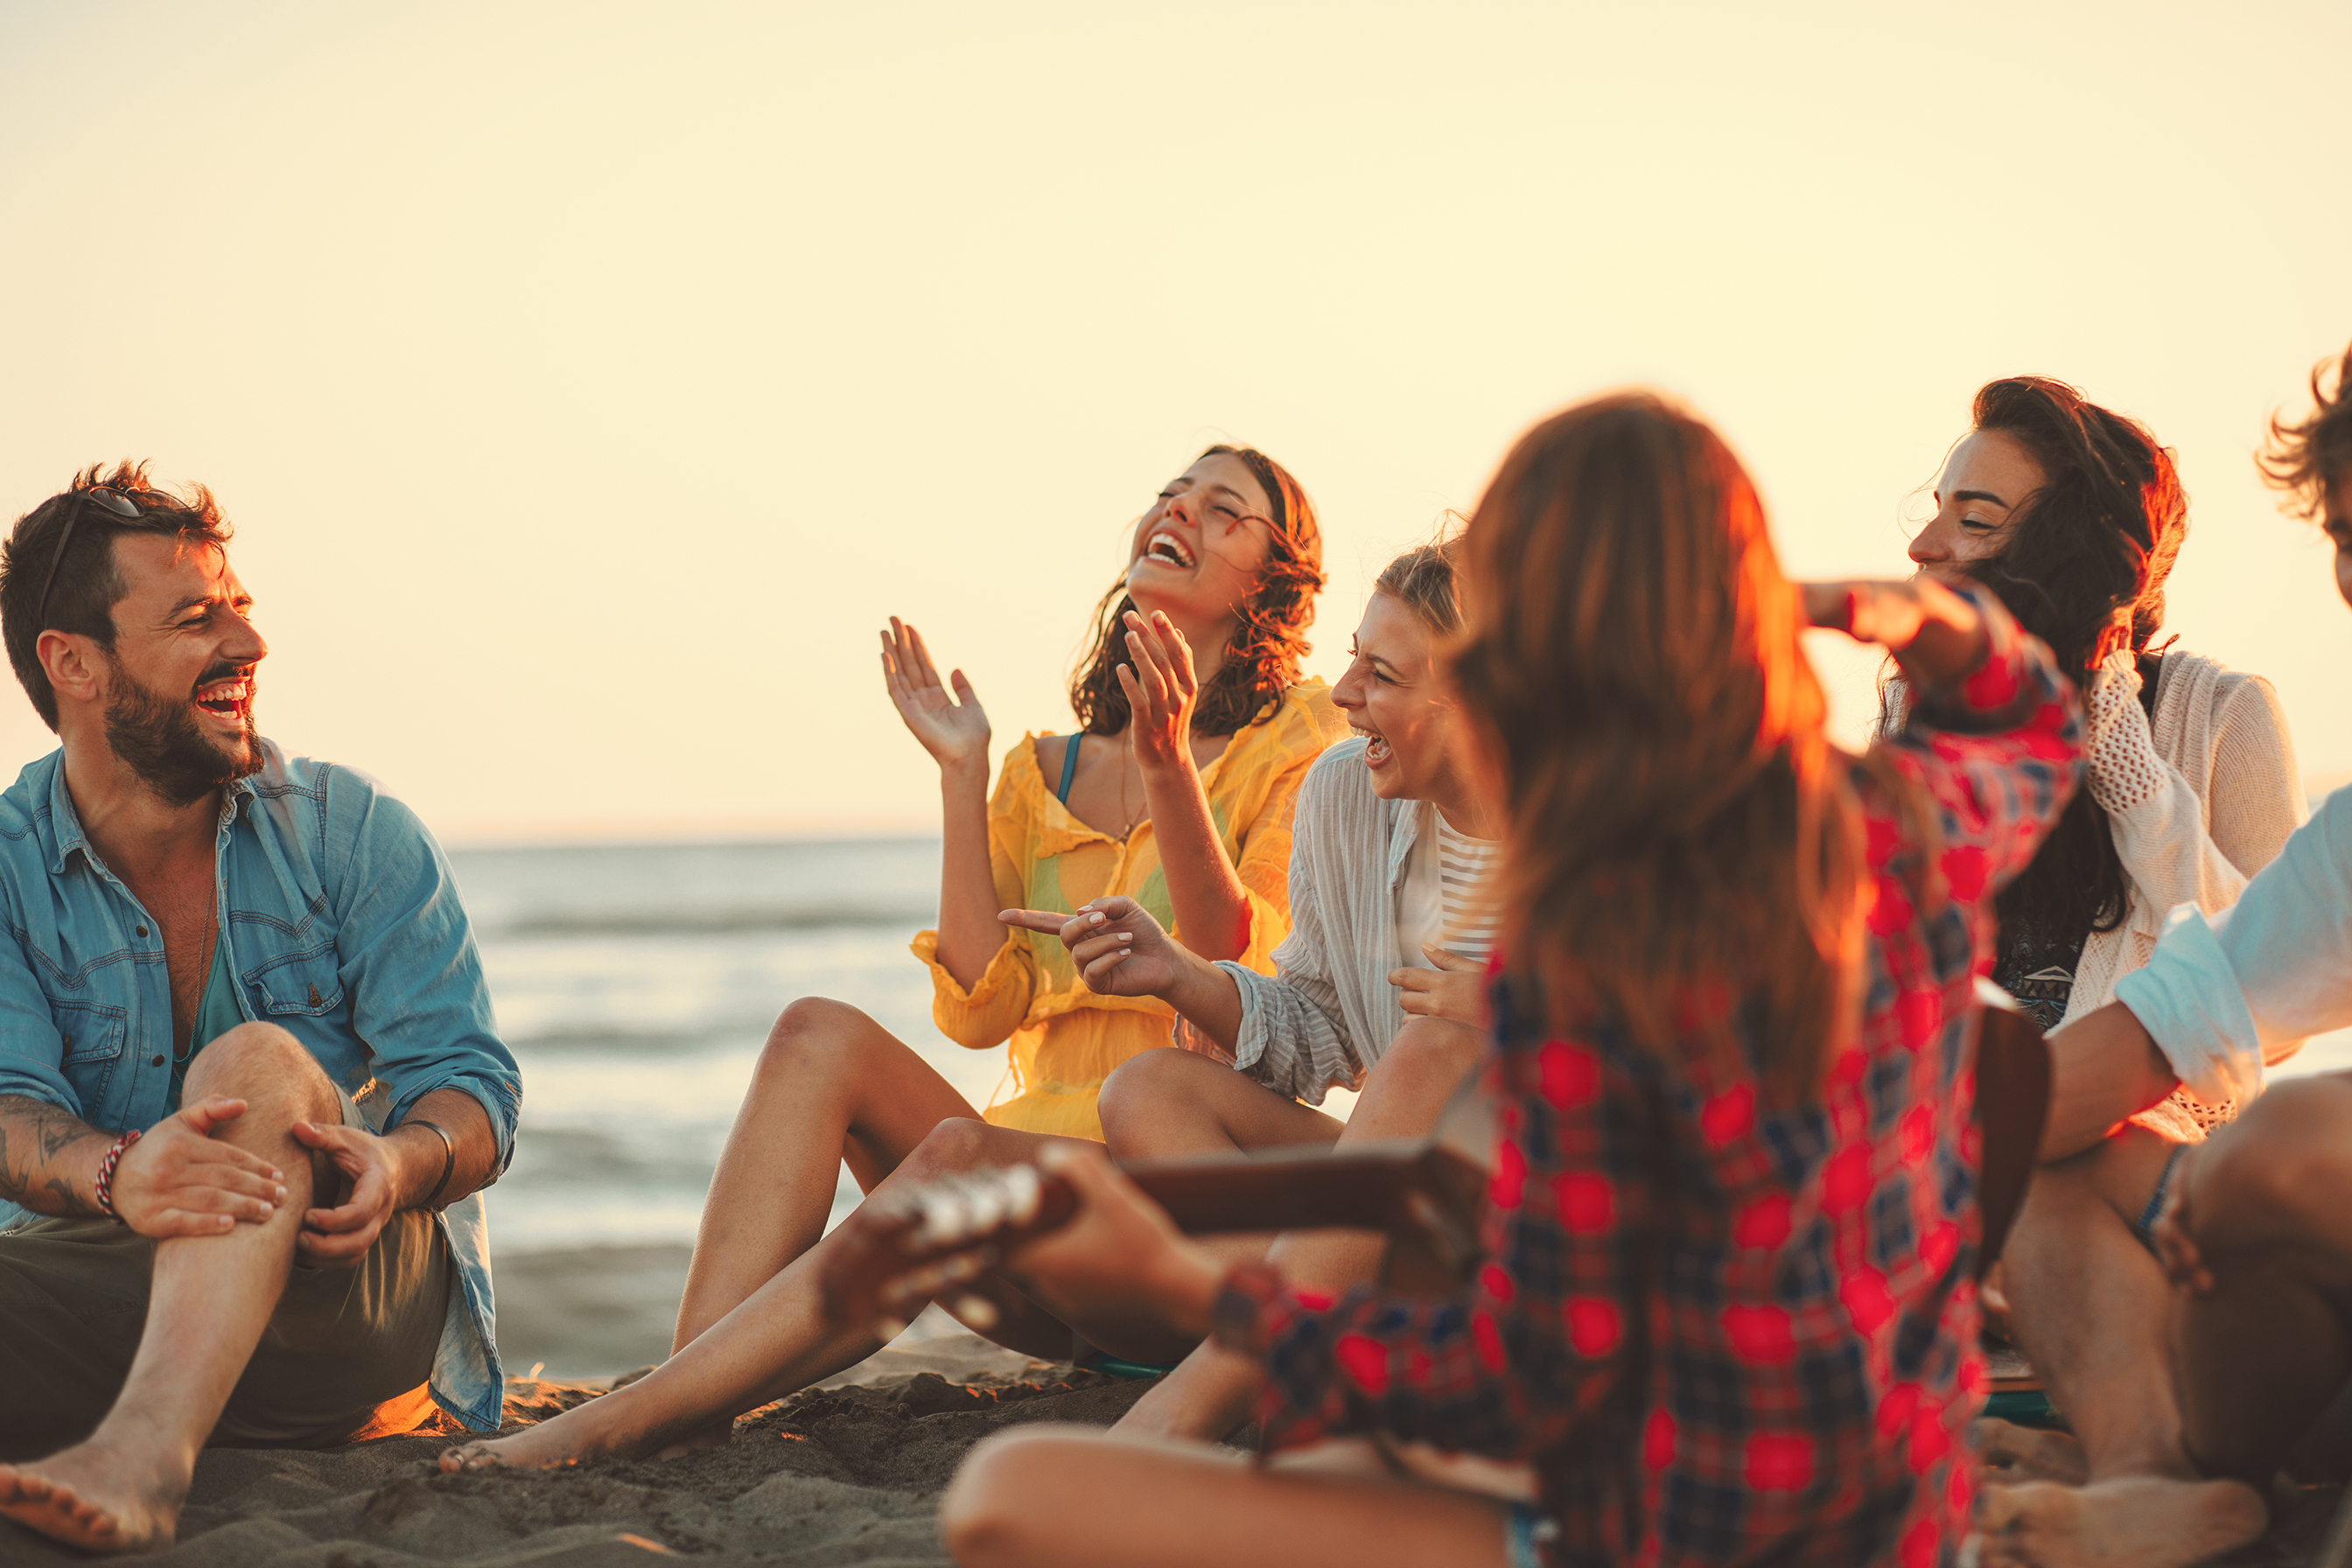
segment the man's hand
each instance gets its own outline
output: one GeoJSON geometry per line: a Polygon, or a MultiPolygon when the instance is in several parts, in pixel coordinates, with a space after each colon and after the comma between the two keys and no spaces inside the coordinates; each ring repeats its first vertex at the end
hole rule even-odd
{"type": "Polygon", "coordinates": [[[2149,1230],[2154,1247],[2173,1285],[2196,1295],[2210,1292],[2215,1282],[2189,1228],[2191,1223],[2189,1200],[2189,1177],[2198,1150],[2194,1145],[2181,1152],[2174,1167],[2165,1206],[2149,1230]]]}
{"type": "Polygon", "coordinates": [[[402,1162],[388,1140],[360,1127],[299,1121],[291,1126],[292,1136],[305,1146],[326,1154],[351,1184],[344,1203],[333,1208],[311,1207],[306,1211],[298,1241],[299,1259],[312,1268],[354,1268],[362,1261],[390,1218],[400,1207],[402,1162]]]}
{"type": "Polygon", "coordinates": [[[116,1214],[137,1234],[154,1239],[225,1234],[239,1222],[260,1223],[269,1220],[287,1195],[282,1172],[262,1157],[210,1136],[214,1130],[237,1119],[247,1109],[246,1100],[215,1096],[183,1109],[149,1130],[121,1157],[110,1189],[116,1214]]]}
{"type": "Polygon", "coordinates": [[[1112,895],[1092,900],[1073,914],[1025,910],[1005,910],[998,917],[1006,925],[1056,935],[1064,943],[1087,988],[1101,995],[1168,997],[1183,975],[1187,953],[1141,905],[1130,897],[1112,895]]]}
{"type": "Polygon", "coordinates": [[[1388,982],[1401,991],[1400,1005],[1408,1015],[1445,1019],[1482,1032],[1486,1028],[1485,1010],[1484,963],[1424,943],[1423,951],[1438,968],[1401,967],[1389,971],[1388,982]]]}

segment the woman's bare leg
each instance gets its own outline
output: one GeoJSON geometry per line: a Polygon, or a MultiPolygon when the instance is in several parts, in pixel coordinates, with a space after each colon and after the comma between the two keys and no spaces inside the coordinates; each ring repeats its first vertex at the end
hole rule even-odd
{"type": "MultiPolygon", "coordinates": [[[[1338,1148],[1370,1140],[1407,1138],[1428,1134],[1465,1075],[1478,1063],[1482,1044],[1474,1030],[1429,1016],[1410,1018],[1368,1077],[1352,1116],[1337,1136],[1338,1148]]],[[[1218,1439],[1245,1422],[1257,1385],[1255,1367],[1202,1346],[1133,1406],[1116,1426],[1124,1433],[1202,1439],[1218,1439]]],[[[1379,1237],[1337,1230],[1286,1234],[1266,1255],[1293,1286],[1335,1291],[1375,1278],[1386,1243],[1379,1237]]],[[[1121,1152],[1106,1088],[1105,1125],[1115,1154],[1121,1152]]],[[[1296,1111],[1302,1110],[1242,1079],[1261,1099],[1296,1111]]],[[[1198,1058],[1233,1080],[1241,1075],[1198,1058]]],[[[1244,1131],[1261,1123],[1236,1124],[1244,1131]]],[[[1267,1141],[1306,1142],[1303,1137],[1267,1141]]]]}
{"type": "Polygon", "coordinates": [[[1373,1568],[1381,1563],[1505,1568],[1506,1513],[1491,1500],[1394,1481],[1255,1468],[1240,1457],[1198,1445],[1110,1437],[1071,1427],[1031,1426],[998,1434],[973,1449],[941,1500],[940,1530],[950,1553],[965,1568],[1093,1568],[1108,1562],[1129,1568],[1373,1568]]]}
{"type": "Polygon", "coordinates": [[[674,1333],[673,1355],[729,1313],[814,1244],[826,1227],[843,1161],[868,1194],[939,1124],[952,1118],[975,1119],[979,1113],[916,1053],[858,1009],[833,1001],[810,997],[791,1004],[772,1027],[717,1166],[701,1218],[674,1333]]]}

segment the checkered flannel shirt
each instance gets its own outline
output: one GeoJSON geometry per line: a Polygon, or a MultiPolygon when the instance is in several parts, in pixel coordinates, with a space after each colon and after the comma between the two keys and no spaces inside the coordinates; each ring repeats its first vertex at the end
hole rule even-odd
{"type": "Polygon", "coordinates": [[[1488,1075],[1503,1113],[1485,1233],[1489,1260],[1462,1299],[1407,1300],[1360,1287],[1337,1302],[1286,1291],[1264,1267],[1235,1269],[1218,1305],[1218,1338],[1261,1359],[1268,1380],[1259,1411],[1269,1448],[1370,1428],[1460,1451],[1534,1459],[1556,1535],[1544,1549],[1555,1568],[1622,1563],[1952,1564],[1973,1497],[1962,1429],[1985,1392],[1971,1267],[1976,1248],[1972,976],[1989,970],[1993,892],[2025,866],[2075,786],[2080,770],[2080,712],[2046,650],[1980,595],[1992,631],[1990,657],[1964,680],[1919,692],[1909,728],[1880,747],[1938,829],[1933,849],[1918,841],[1882,773],[1855,762],[1849,776],[1864,809],[1872,878],[1864,1019],[1812,1105],[1759,1093],[1752,1069],[1726,1070],[1726,1055],[1757,1058],[1751,1016],[1736,998],[1717,1005],[1741,1040],[1738,1054],[1706,1050],[1704,1027],[1665,1056],[1642,1048],[1607,1015],[1555,1034],[1536,981],[1498,963],[1488,1075]]]}

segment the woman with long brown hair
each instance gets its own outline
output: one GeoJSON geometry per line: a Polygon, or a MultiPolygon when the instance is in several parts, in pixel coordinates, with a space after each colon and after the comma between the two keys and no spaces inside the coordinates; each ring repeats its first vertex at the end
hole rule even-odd
{"type": "MultiPolygon", "coordinates": [[[[919,633],[896,619],[883,635],[882,670],[898,712],[940,768],[944,834],[940,925],[913,941],[935,984],[934,1021],[969,1049],[1009,1047],[1013,1096],[978,1111],[914,1050],[857,1008],[817,997],[793,1002],[774,1026],[719,1161],[703,1214],[668,1362],[650,1375],[542,1426],[446,1456],[446,1466],[560,1464],[585,1452],[636,1453],[726,1441],[734,1415],[854,1363],[878,1347],[865,1326],[842,1335],[822,1321],[814,1283],[842,1165],[870,1195],[885,1185],[1032,1156],[1047,1137],[1101,1139],[1096,1092],[1121,1061],[1172,1042],[1173,1012],[1157,998],[1106,996],[1087,989],[1059,941],[1000,921],[1008,907],[1072,911],[1105,895],[1129,895],[1200,952],[1265,971],[1289,926],[1286,891],[1293,798],[1310,764],[1342,728],[1324,682],[1298,677],[1321,572],[1318,517],[1296,479],[1258,450],[1213,446],[1165,487],[1134,527],[1127,568],[1096,609],[1093,642],[1071,684],[1076,733],[1027,735],[1007,753],[992,798],[986,786],[991,724],[961,668],[942,679],[919,633]]],[[[1066,1355],[1071,1331],[1008,1291],[981,1328],[1017,1349],[1066,1355]]]]}
{"type": "MultiPolygon", "coordinates": [[[[2168,582],[2189,530],[2189,504],[2172,458],[2146,426],[2047,377],[2021,376],[1989,382],[1973,397],[1970,432],[1953,448],[1937,489],[1937,510],[1909,546],[1919,571],[1950,584],[1980,583],[2047,645],[2085,696],[2086,781],[2029,868],[2000,895],[1994,978],[2039,1016],[2061,1056],[2073,1049],[2065,1025],[2095,1013],[2154,954],[2166,918],[2184,904],[2211,914],[2231,905],[2303,821],[2306,807],[2284,710],[2269,683],[2162,639],[2168,582]]],[[[2037,1174],[1987,1300],[2011,1308],[2009,1325],[2069,1417],[2079,1444],[1988,1424],[1988,1452],[2057,1478],[2101,1479],[2164,1466],[2179,1417],[2170,1379],[2158,1375],[2173,1299],[2146,1237],[2179,1152],[2237,1110],[2186,1062],[2169,1065],[2185,1083],[2116,1133],[2037,1174]]]]}
{"type": "Polygon", "coordinates": [[[1950,1563],[1965,1527],[1972,1478],[1960,1436],[1984,1385],[1974,1341],[1973,975],[1989,952],[1990,898],[2028,859],[2076,781],[2081,726],[2066,682],[1995,600],[1925,583],[1796,587],[1778,569],[1753,485],[1710,427],[1652,395],[1588,403],[1536,426],[1507,456],[1470,524],[1459,692],[1506,784],[1503,914],[1486,1069],[1501,1107],[1482,1270],[1455,1299],[1414,1301],[1360,1286],[1336,1301],[1291,1289],[1262,1265],[1221,1269],[1096,1157],[1063,1158],[1082,1199],[1076,1222],[1014,1251],[1006,1267],[1045,1300],[1146,1300],[1260,1366],[1259,1415],[1269,1448],[1361,1430],[1536,1463],[1539,1501],[1514,1506],[1395,1480],[1248,1467],[1213,1447],[1109,1443],[1032,1428],[977,1449],[942,1502],[943,1533],[962,1563],[1284,1564],[1950,1563]],[[1834,752],[1799,636],[1808,618],[1890,648],[1915,684],[1907,727],[1858,760],[1834,752]]]}

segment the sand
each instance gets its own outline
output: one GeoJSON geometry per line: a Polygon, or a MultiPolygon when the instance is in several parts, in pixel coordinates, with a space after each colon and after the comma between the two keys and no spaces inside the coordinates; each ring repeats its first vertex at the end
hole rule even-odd
{"type": "MultiPolygon", "coordinates": [[[[667,1461],[595,1460],[559,1471],[441,1475],[433,1461],[452,1438],[433,1433],[390,1437],[325,1451],[208,1449],[201,1458],[175,1548],[150,1561],[180,1568],[407,1568],[418,1564],[467,1564],[485,1568],[605,1568],[684,1555],[714,1568],[735,1563],[944,1565],[932,1524],[938,1496],[969,1447],[990,1431],[1020,1421],[1065,1421],[1107,1426],[1135,1402],[1146,1384],[1034,1362],[962,1333],[886,1351],[824,1384],[740,1418],[730,1445],[667,1461]]],[[[508,1415],[515,1425],[543,1418],[594,1394],[589,1384],[510,1380],[508,1415]]],[[[0,1521],[0,1563],[88,1563],[89,1559],[0,1521]]]]}
{"type": "MultiPolygon", "coordinates": [[[[1054,1420],[1106,1426],[1135,1403],[1148,1384],[1030,1360],[964,1332],[894,1346],[823,1384],[740,1418],[729,1446],[665,1461],[593,1460],[559,1471],[441,1474],[433,1461],[453,1437],[436,1432],[396,1436],[322,1451],[211,1449],[202,1456],[175,1548],[150,1561],[179,1568],[407,1568],[430,1563],[486,1568],[624,1568],[682,1557],[715,1568],[740,1563],[945,1568],[932,1522],[939,1496],[970,1447],[992,1431],[1014,1423],[1054,1420]]],[[[2343,1490],[2332,1486],[2284,1488],[2273,1496],[2273,1531],[2262,1542],[2213,1561],[2211,1568],[2291,1568],[2315,1563],[2343,1490]]],[[[595,1396],[595,1384],[515,1379],[509,1384],[509,1431],[595,1396]]],[[[91,1561],[0,1520],[0,1565],[81,1564],[91,1561]]]]}

